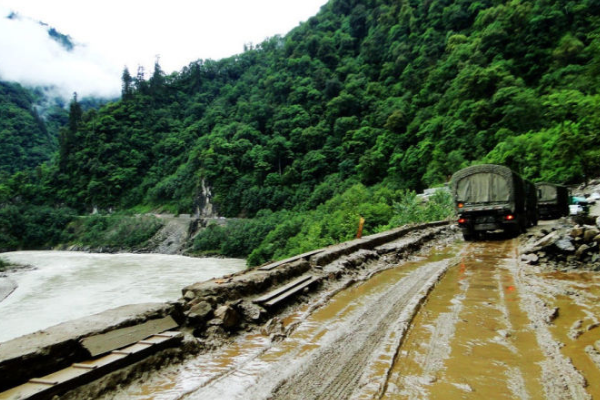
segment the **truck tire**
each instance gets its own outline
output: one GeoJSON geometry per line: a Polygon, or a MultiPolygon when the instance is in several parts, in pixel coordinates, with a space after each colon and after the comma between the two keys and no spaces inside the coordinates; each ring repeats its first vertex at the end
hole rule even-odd
{"type": "Polygon", "coordinates": [[[504,231],[507,236],[511,238],[518,237],[521,232],[521,224],[513,224],[515,225],[510,225],[505,228],[504,231]]]}
{"type": "Polygon", "coordinates": [[[463,232],[463,239],[468,242],[471,241],[473,241],[476,237],[476,236],[475,232],[471,231],[465,231],[467,232],[463,232]]]}

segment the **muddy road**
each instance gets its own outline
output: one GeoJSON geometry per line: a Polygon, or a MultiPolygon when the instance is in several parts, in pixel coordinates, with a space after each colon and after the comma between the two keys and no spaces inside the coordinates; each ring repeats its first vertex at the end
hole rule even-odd
{"type": "Polygon", "coordinates": [[[280,318],[272,320],[259,331],[248,332],[231,343],[195,357],[182,364],[162,368],[109,395],[105,399],[480,399],[600,399],[600,277],[594,272],[550,272],[519,263],[518,239],[492,238],[481,242],[465,243],[460,240],[448,240],[405,262],[395,263],[385,259],[374,260],[364,274],[313,297],[310,303],[288,311],[280,318]]]}

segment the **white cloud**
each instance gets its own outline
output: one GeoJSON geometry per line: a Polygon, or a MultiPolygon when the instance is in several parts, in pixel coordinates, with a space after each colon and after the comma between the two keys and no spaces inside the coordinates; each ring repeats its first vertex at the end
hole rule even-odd
{"type": "Polygon", "coordinates": [[[30,84],[59,85],[68,99],[75,90],[82,96],[92,94],[103,96],[119,95],[120,89],[120,76],[125,65],[134,76],[138,65],[143,65],[150,72],[156,56],[160,56],[161,67],[168,73],[179,70],[193,61],[200,59],[218,59],[242,52],[244,44],[251,42],[256,44],[273,35],[284,34],[316,13],[327,0],[173,0],[166,2],[151,2],[136,0],[105,0],[101,2],[89,2],[78,0],[1,0],[0,13],[0,78],[30,84]],[[55,42],[49,38],[44,28],[32,20],[43,21],[81,44],[71,53],[66,52],[55,42]],[[11,11],[32,19],[10,20],[3,18],[11,11]]]}
{"type": "Polygon", "coordinates": [[[113,97],[119,95],[120,85],[119,79],[121,71],[108,63],[99,54],[95,53],[88,46],[76,46],[72,52],[68,52],[48,35],[47,28],[34,21],[22,18],[16,19],[1,18],[0,23],[0,55],[0,79],[19,82],[25,85],[38,86],[56,86],[63,97],[70,98],[73,92],[78,92],[81,96],[92,95],[103,97],[113,97]]]}

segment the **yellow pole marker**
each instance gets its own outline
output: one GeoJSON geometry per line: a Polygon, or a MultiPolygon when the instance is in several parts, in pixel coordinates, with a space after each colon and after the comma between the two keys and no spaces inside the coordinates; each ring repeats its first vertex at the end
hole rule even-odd
{"type": "Polygon", "coordinates": [[[359,239],[362,237],[362,233],[365,220],[361,215],[359,222],[358,230],[357,233],[356,238],[359,239]]]}

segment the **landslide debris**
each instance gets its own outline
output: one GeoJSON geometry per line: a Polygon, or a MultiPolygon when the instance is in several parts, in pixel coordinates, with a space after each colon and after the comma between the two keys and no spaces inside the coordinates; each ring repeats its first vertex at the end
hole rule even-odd
{"type": "Polygon", "coordinates": [[[583,221],[570,218],[562,218],[554,221],[546,221],[538,226],[529,230],[527,234],[522,237],[522,243],[520,247],[521,260],[531,265],[538,265],[544,269],[563,270],[577,270],[600,271],[600,219],[592,224],[588,223],[594,219],[583,221]]]}

